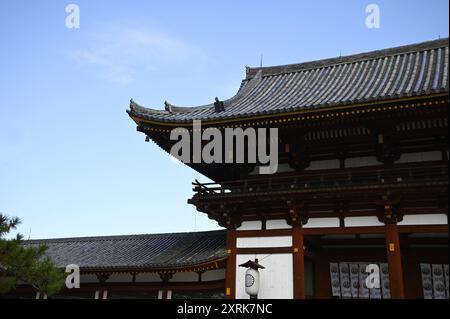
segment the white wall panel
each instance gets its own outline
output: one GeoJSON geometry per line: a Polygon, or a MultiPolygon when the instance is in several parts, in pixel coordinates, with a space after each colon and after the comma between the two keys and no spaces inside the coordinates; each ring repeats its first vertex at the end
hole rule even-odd
{"type": "Polygon", "coordinates": [[[128,273],[119,273],[117,274],[113,274],[108,278],[107,282],[126,282],[131,283],[132,281],[132,275],[128,273]]]}
{"type": "Polygon", "coordinates": [[[249,299],[249,295],[246,294],[245,289],[245,276],[246,268],[237,266],[251,259],[258,258],[260,263],[267,268],[259,270],[260,274],[260,290],[258,295],[258,299],[293,299],[293,263],[292,254],[273,254],[269,255],[265,254],[259,255],[237,255],[236,260],[236,299],[249,299]]]}
{"type": "Polygon", "coordinates": [[[156,273],[142,273],[136,275],[136,282],[161,282],[160,276],[156,273]]]}
{"type": "Polygon", "coordinates": [[[292,247],[292,236],[268,236],[266,237],[237,237],[237,248],[252,248],[273,247],[292,247]]]}
{"type": "Polygon", "coordinates": [[[311,228],[330,227],[339,227],[339,218],[329,217],[331,218],[309,218],[307,223],[302,227],[304,228],[311,228]]]}
{"type": "Polygon", "coordinates": [[[197,282],[198,280],[198,274],[195,272],[176,272],[170,280],[170,282],[197,282]]]}
{"type": "Polygon", "coordinates": [[[379,165],[383,164],[377,160],[375,156],[372,156],[368,157],[357,157],[349,158],[345,159],[345,164],[344,164],[346,168],[371,166],[379,165]]]}
{"type": "Polygon", "coordinates": [[[261,230],[262,228],[262,221],[243,221],[240,227],[237,228],[237,230],[261,230]]]}
{"type": "Polygon", "coordinates": [[[311,161],[310,164],[305,170],[311,170],[330,169],[335,169],[340,168],[340,163],[339,159],[332,159],[328,160],[323,160],[315,161],[311,161]]]}
{"type": "Polygon", "coordinates": [[[442,153],[439,151],[431,151],[429,152],[405,153],[401,155],[399,160],[395,163],[402,163],[417,162],[428,161],[441,160],[442,158],[442,153]]]}
{"type": "Polygon", "coordinates": [[[359,216],[357,217],[348,217],[344,218],[344,225],[347,227],[355,227],[374,226],[384,226],[384,223],[380,222],[376,216],[359,216]]]}
{"type": "Polygon", "coordinates": [[[220,280],[225,278],[225,269],[218,269],[216,270],[211,270],[207,271],[202,274],[202,281],[209,281],[220,280]]]}
{"type": "Polygon", "coordinates": [[[267,220],[266,223],[266,229],[270,230],[271,229],[289,229],[293,227],[289,225],[288,225],[286,220],[284,219],[279,219],[275,220],[267,220]]]}
{"type": "Polygon", "coordinates": [[[397,224],[399,225],[411,225],[444,224],[448,224],[448,222],[447,215],[443,214],[419,214],[415,215],[404,215],[403,219],[402,221],[397,224]]]}

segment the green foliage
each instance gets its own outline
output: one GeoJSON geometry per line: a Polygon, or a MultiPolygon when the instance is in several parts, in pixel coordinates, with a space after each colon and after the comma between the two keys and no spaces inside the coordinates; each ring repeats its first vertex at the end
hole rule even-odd
{"type": "Polygon", "coordinates": [[[23,245],[22,236],[18,235],[13,239],[5,239],[4,236],[6,235],[20,223],[20,219],[16,218],[10,218],[0,213],[0,294],[5,293],[15,288],[18,283],[24,283],[32,286],[49,296],[58,292],[62,287],[64,283],[64,275],[63,271],[55,267],[51,259],[45,256],[47,246],[40,246],[36,247],[23,245]]]}

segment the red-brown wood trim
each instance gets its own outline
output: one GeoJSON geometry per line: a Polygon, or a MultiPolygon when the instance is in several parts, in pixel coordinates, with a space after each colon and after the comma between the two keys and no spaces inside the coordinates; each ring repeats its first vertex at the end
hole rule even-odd
{"type": "Polygon", "coordinates": [[[402,265],[398,227],[396,224],[386,224],[385,228],[386,230],[385,234],[386,238],[386,247],[387,259],[389,271],[389,277],[390,285],[391,297],[395,299],[401,299],[405,298],[404,285],[402,265]]]}
{"type": "Polygon", "coordinates": [[[261,237],[280,236],[290,236],[292,233],[292,229],[274,229],[272,230],[244,230],[236,231],[236,237],[261,237]]]}
{"type": "Polygon", "coordinates": [[[304,246],[302,228],[296,225],[292,230],[292,237],[293,245],[292,249],[293,255],[293,277],[294,299],[305,299],[305,282],[304,277],[305,273],[304,268],[304,246]]]}
{"type": "Polygon", "coordinates": [[[133,267],[135,268],[106,268],[108,267],[101,268],[81,268],[81,274],[94,274],[103,273],[107,274],[126,273],[134,274],[147,273],[165,273],[188,272],[192,272],[213,270],[223,268],[225,267],[226,257],[208,261],[194,265],[183,267],[157,268],[133,267]]]}
{"type": "Polygon", "coordinates": [[[236,250],[237,254],[273,254],[288,253],[292,253],[292,247],[261,247],[257,248],[237,248],[236,250]]]}
{"type": "MultiPolygon", "coordinates": [[[[384,226],[363,226],[361,227],[329,227],[307,228],[302,228],[303,235],[339,234],[370,234],[377,233],[382,234],[386,232],[384,226]]],[[[429,233],[427,232],[445,233],[449,231],[448,225],[400,225],[397,230],[401,233],[429,233]]],[[[281,236],[287,236],[293,234],[293,229],[279,229],[277,230],[256,230],[236,231],[236,237],[258,237],[281,236]]]]}
{"type": "Polygon", "coordinates": [[[235,299],[236,271],[236,230],[232,229],[228,229],[226,235],[226,245],[228,256],[227,261],[225,283],[225,292],[224,294],[226,299],[235,299]]]}
{"type": "Polygon", "coordinates": [[[447,233],[449,232],[449,228],[448,224],[446,225],[401,225],[397,226],[398,228],[398,232],[403,233],[447,233]]]}
{"type": "Polygon", "coordinates": [[[369,234],[378,233],[382,234],[385,232],[385,228],[382,226],[367,226],[363,227],[331,227],[309,228],[302,228],[303,235],[311,235],[332,234],[369,234]]]}

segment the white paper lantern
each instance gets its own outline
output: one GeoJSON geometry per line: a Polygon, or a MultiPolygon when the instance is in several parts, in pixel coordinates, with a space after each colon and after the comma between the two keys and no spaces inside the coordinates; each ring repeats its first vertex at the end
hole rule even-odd
{"type": "Polygon", "coordinates": [[[258,295],[259,289],[259,271],[255,269],[249,268],[246,270],[245,277],[245,287],[246,293],[250,295],[250,296],[254,296],[258,295]]]}

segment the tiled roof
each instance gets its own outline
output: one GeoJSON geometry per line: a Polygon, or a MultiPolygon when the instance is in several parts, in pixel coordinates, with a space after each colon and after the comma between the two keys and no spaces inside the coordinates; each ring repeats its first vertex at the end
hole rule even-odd
{"type": "Polygon", "coordinates": [[[188,267],[220,259],[226,257],[225,230],[200,232],[135,235],[90,237],[32,240],[26,241],[24,245],[40,245],[44,244],[49,247],[47,253],[58,267],[65,267],[69,264],[77,264],[83,269],[137,268],[154,269],[188,267]]]}
{"type": "Polygon", "coordinates": [[[143,107],[132,101],[130,103],[129,115],[135,118],[161,122],[187,122],[195,119],[207,121],[247,117],[273,113],[280,113],[304,109],[330,107],[388,100],[397,98],[427,95],[437,93],[448,93],[449,85],[449,55],[448,38],[348,56],[296,64],[258,68],[249,68],[238,92],[234,97],[224,101],[224,111],[215,112],[214,103],[198,107],[178,107],[167,103],[164,111],[143,107]]]}

